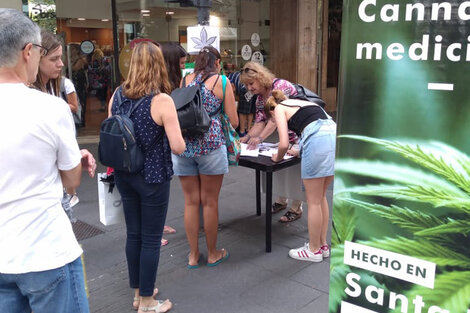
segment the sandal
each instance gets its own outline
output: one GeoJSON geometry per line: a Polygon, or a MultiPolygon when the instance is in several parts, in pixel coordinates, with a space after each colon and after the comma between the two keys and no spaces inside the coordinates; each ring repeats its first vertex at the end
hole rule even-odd
{"type": "Polygon", "coordinates": [[[296,220],[300,218],[302,215],[302,210],[299,211],[301,212],[296,212],[291,209],[289,209],[280,219],[279,221],[283,223],[291,222],[296,220]]]}
{"type": "Polygon", "coordinates": [[[139,307],[139,312],[150,312],[163,313],[169,311],[172,307],[173,305],[168,299],[164,301],[161,300],[157,300],[157,305],[150,307],[139,307]]]}
{"type": "Polygon", "coordinates": [[[285,204],[283,204],[275,202],[274,203],[272,206],[272,213],[274,214],[279,212],[287,208],[287,203],[285,204]]]}
{"type": "Polygon", "coordinates": [[[165,246],[170,242],[166,239],[162,238],[161,241],[161,246],[165,246]]]}
{"type": "MultiPolygon", "coordinates": [[[[134,297],[133,300],[133,308],[136,312],[137,311],[140,304],[140,297],[134,297]]],[[[154,290],[153,297],[155,298],[157,296],[158,292],[158,288],[155,288],[154,290]]]]}
{"type": "Polygon", "coordinates": [[[166,225],[165,224],[163,231],[164,234],[172,234],[176,233],[176,230],[170,226],[166,225]]]}

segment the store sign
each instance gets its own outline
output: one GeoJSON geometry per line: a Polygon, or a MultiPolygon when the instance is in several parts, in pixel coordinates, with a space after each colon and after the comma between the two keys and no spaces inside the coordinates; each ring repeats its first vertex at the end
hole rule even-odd
{"type": "Polygon", "coordinates": [[[343,2],[340,78],[338,97],[338,145],[335,167],[329,313],[415,312],[424,313],[470,313],[470,141],[468,137],[470,129],[470,1],[398,1],[351,0],[343,2]]]}
{"type": "Polygon", "coordinates": [[[187,50],[189,54],[198,54],[203,47],[208,46],[212,46],[220,52],[220,40],[219,27],[205,26],[198,25],[198,26],[187,27],[187,34],[188,38],[187,45],[187,50]]]}
{"type": "Polygon", "coordinates": [[[90,54],[94,52],[95,48],[95,47],[92,41],[88,40],[83,40],[80,45],[80,49],[83,54],[90,54]]]}

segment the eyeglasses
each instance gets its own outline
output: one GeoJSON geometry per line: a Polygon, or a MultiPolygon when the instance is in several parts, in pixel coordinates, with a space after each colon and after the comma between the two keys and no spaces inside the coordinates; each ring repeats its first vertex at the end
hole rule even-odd
{"type": "MultiPolygon", "coordinates": [[[[32,43],[32,45],[40,48],[40,54],[41,56],[45,56],[48,54],[49,50],[46,48],[38,44],[36,44],[32,43]]],[[[23,47],[22,51],[23,50],[26,48],[27,44],[23,47]]]]}
{"type": "Polygon", "coordinates": [[[247,73],[251,71],[255,73],[259,73],[255,70],[250,68],[244,68],[240,70],[240,73],[247,73]]]}

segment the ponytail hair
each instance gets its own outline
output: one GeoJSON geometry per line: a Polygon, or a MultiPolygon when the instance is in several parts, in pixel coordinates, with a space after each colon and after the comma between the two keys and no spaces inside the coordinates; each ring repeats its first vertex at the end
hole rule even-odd
{"type": "Polygon", "coordinates": [[[266,101],[264,106],[264,110],[267,116],[270,117],[272,116],[272,112],[279,103],[287,99],[286,95],[280,90],[273,90],[271,95],[266,101]]]}
{"type": "Polygon", "coordinates": [[[206,46],[202,48],[195,61],[195,66],[194,73],[197,75],[202,73],[204,78],[209,74],[217,71],[216,60],[221,60],[221,56],[219,52],[214,47],[210,46],[206,46]]]}

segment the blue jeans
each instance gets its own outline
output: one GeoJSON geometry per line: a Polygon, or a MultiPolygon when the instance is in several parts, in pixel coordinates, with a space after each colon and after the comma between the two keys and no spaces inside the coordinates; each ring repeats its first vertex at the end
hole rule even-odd
{"type": "Polygon", "coordinates": [[[130,288],[139,288],[139,292],[141,296],[152,296],[153,294],[159,260],[161,241],[168,207],[170,186],[170,181],[159,184],[150,184],[145,182],[142,174],[131,174],[115,171],[115,183],[121,195],[124,211],[127,231],[126,250],[126,255],[128,266],[130,288]]]}
{"type": "Polygon", "coordinates": [[[59,312],[82,313],[89,313],[89,308],[85,288],[82,262],[80,257],[74,261],[59,268],[45,271],[20,274],[6,274],[0,273],[0,312],[5,313],[31,313],[32,311],[39,313],[55,313],[59,312]]]}

